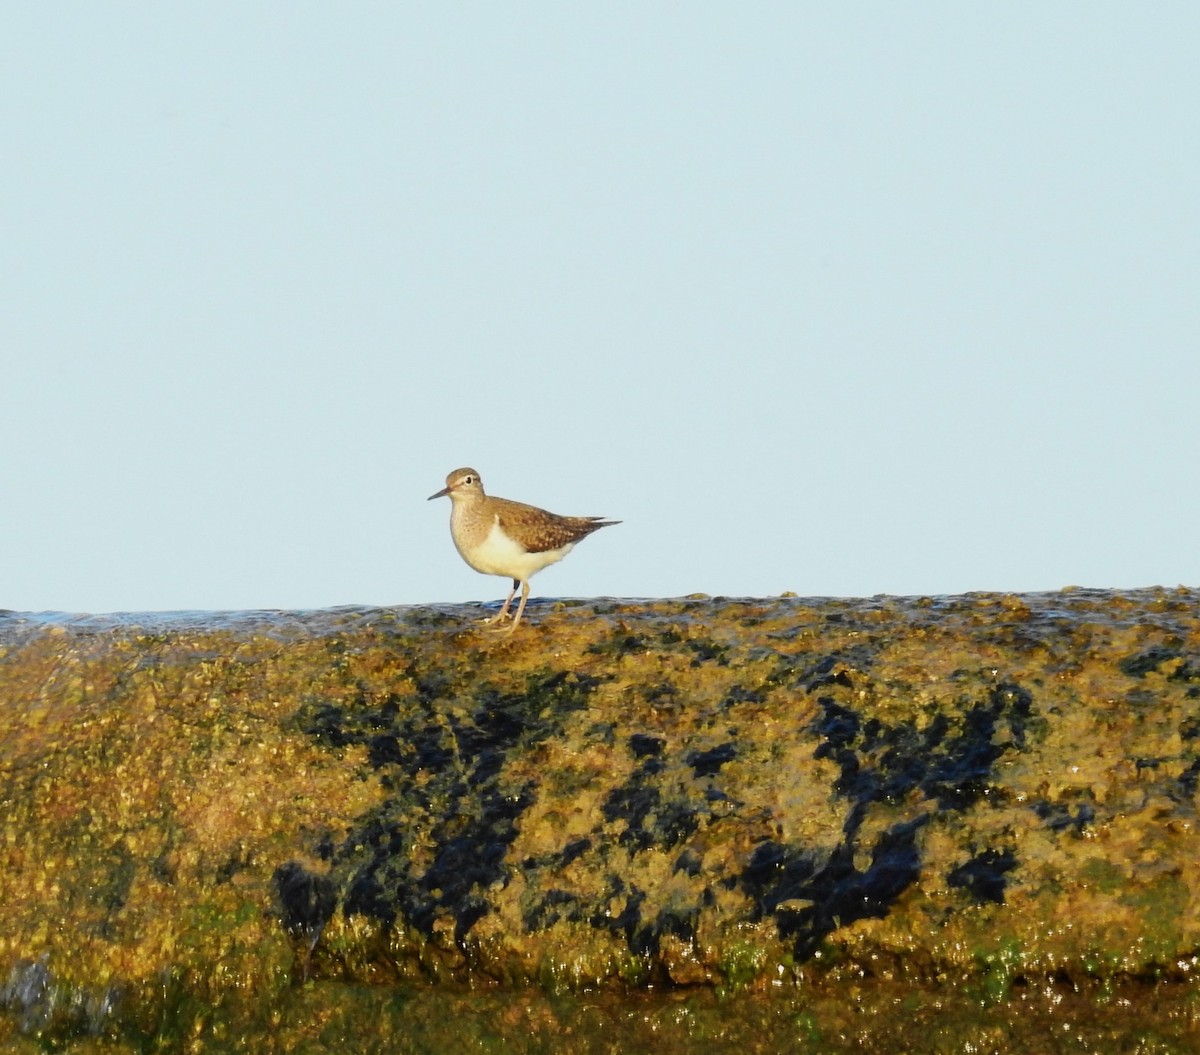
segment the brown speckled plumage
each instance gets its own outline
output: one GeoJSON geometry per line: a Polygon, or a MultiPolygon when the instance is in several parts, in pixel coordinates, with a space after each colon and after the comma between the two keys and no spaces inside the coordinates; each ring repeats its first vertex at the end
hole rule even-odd
{"type": "Polygon", "coordinates": [[[578,542],[600,528],[618,522],[608,521],[601,517],[583,517],[561,516],[530,505],[501,499],[493,499],[489,511],[498,515],[500,528],[517,541],[529,552],[543,552],[578,542]]]}

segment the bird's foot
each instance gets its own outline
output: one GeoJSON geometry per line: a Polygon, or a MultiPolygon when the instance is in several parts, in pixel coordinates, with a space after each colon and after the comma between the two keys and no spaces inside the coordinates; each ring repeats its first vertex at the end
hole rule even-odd
{"type": "Polygon", "coordinates": [[[493,624],[501,624],[513,618],[512,613],[505,608],[494,615],[480,620],[480,625],[489,626],[493,624]]]}

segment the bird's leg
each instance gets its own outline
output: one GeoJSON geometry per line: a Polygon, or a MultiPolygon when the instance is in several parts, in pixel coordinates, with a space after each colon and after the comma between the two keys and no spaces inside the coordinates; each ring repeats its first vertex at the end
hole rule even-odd
{"type": "Polygon", "coordinates": [[[505,635],[511,635],[516,629],[521,619],[530,591],[530,585],[527,579],[522,585],[522,595],[514,618],[511,625],[501,630],[495,631],[505,635]]]}
{"type": "Polygon", "coordinates": [[[520,580],[514,579],[512,588],[509,593],[500,611],[495,615],[483,620],[484,624],[500,623],[510,618],[508,610],[519,586],[521,585],[520,580]]]}

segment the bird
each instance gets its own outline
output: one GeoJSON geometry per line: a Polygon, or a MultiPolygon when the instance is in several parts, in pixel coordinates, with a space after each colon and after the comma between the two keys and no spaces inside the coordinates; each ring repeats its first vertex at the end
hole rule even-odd
{"type": "Polygon", "coordinates": [[[515,631],[520,622],[530,591],[529,580],[535,573],[565,557],[579,541],[601,528],[621,523],[601,517],[575,517],[558,515],[534,506],[487,495],[480,474],[473,468],[465,467],[454,470],[446,477],[446,486],[426,500],[448,496],[452,503],[450,525],[453,542],[460,555],[469,566],[480,573],[504,576],[512,579],[512,587],[499,613],[485,623],[502,623],[511,618],[511,625],[496,630],[506,635],[515,631]],[[514,617],[509,615],[509,607],[519,587],[523,591],[514,617]]]}

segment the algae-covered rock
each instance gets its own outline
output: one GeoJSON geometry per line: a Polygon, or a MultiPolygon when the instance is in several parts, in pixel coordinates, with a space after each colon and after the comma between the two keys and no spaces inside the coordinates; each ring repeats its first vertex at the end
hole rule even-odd
{"type": "Polygon", "coordinates": [[[1200,594],[1184,589],[922,599],[610,601],[542,607],[513,637],[497,639],[474,627],[472,610],[443,608],[71,618],[0,614],[0,904],[0,1000],[21,1016],[97,1017],[116,1001],[151,1034],[169,993],[261,999],[303,979],[493,979],[567,990],[602,984],[709,986],[725,991],[867,973],[895,980],[959,979],[999,992],[1018,978],[1180,977],[1193,970],[1200,941],[1200,843],[1194,802],[1200,773],[1200,594]]]}

